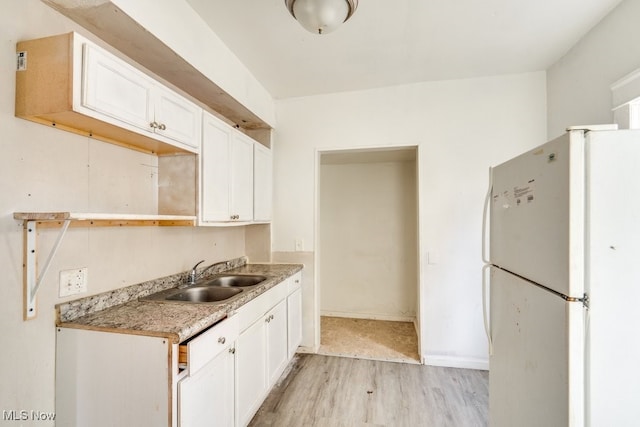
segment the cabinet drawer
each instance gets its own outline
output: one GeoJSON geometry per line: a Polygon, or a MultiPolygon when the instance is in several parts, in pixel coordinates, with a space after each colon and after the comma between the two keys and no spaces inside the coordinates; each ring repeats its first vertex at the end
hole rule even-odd
{"type": "Polygon", "coordinates": [[[186,361],[190,376],[205,365],[222,351],[228,348],[236,339],[238,335],[238,317],[230,317],[205,331],[188,341],[180,345],[180,353],[179,357],[186,361]]]}
{"type": "Polygon", "coordinates": [[[242,332],[268,311],[285,298],[287,294],[287,281],[285,280],[249,302],[238,309],[236,317],[238,318],[239,326],[239,331],[242,332]]]}
{"type": "Polygon", "coordinates": [[[297,273],[287,279],[288,283],[288,290],[287,294],[290,294],[301,287],[302,281],[302,272],[297,272],[297,273]]]}

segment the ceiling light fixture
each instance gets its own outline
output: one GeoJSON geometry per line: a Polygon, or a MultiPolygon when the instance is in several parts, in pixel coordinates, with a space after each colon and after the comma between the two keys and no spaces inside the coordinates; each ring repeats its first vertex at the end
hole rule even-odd
{"type": "Polygon", "coordinates": [[[317,34],[326,34],[334,30],[341,24],[349,19],[355,11],[358,5],[358,0],[284,0],[289,11],[296,20],[308,31],[317,34]]]}

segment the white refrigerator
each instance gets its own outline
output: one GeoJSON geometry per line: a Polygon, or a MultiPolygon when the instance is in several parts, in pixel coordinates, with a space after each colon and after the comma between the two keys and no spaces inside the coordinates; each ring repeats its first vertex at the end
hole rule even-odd
{"type": "Polygon", "coordinates": [[[486,327],[490,350],[489,395],[489,423],[491,427],[640,426],[640,130],[613,130],[605,125],[590,128],[571,128],[562,136],[491,169],[491,183],[487,198],[485,229],[490,240],[483,248],[485,263],[483,291],[486,327]]]}

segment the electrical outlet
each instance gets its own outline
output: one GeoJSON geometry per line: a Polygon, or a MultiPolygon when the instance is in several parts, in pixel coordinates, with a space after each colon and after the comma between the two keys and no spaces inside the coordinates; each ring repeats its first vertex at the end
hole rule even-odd
{"type": "Polygon", "coordinates": [[[304,249],[303,241],[301,238],[297,238],[296,240],[295,238],[295,251],[298,252],[303,251],[304,249]]]}
{"type": "Polygon", "coordinates": [[[88,267],[60,271],[59,282],[59,297],[64,297],[88,291],[87,290],[87,279],[88,267]]]}

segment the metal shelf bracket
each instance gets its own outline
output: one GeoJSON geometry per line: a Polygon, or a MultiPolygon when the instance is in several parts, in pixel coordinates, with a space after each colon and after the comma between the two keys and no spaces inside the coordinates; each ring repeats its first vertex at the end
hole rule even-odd
{"type": "Polygon", "coordinates": [[[196,216],[170,215],[124,214],[92,213],[55,212],[13,212],[14,219],[23,221],[23,283],[24,309],[23,316],[24,320],[35,319],[37,310],[36,297],[39,288],[70,224],[74,221],[74,226],[96,227],[149,226],[195,226],[196,216]],[[38,273],[37,260],[38,256],[37,245],[37,227],[51,228],[56,227],[61,227],[56,241],[41,271],[38,273]]]}
{"type": "Polygon", "coordinates": [[[38,290],[44,278],[70,224],[71,220],[67,219],[63,223],[58,235],[55,243],[40,272],[37,269],[37,220],[26,220],[23,222],[24,244],[24,271],[23,275],[24,297],[24,320],[31,320],[35,318],[37,314],[37,302],[36,298],[38,290]]]}

